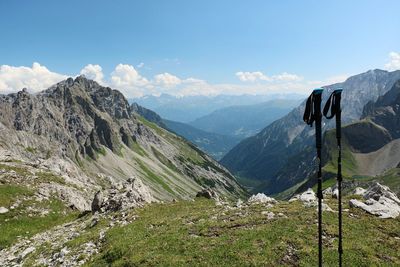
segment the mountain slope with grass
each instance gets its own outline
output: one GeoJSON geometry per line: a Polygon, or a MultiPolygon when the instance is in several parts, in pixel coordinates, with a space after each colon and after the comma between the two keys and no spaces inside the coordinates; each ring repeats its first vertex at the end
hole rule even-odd
{"type": "MultiPolygon", "coordinates": [[[[305,125],[302,119],[305,101],[282,119],[275,121],[255,136],[244,140],[231,150],[220,162],[236,175],[263,182],[256,190],[261,190],[270,194],[276,194],[304,181],[314,170],[312,162],[315,155],[314,150],[314,129],[305,125]]],[[[348,78],[345,82],[324,87],[323,103],[334,89],[340,86],[344,88],[342,99],[343,113],[343,124],[358,121],[362,115],[364,106],[371,101],[376,101],[378,97],[388,92],[400,77],[400,71],[389,72],[381,70],[373,70],[348,78]]],[[[334,119],[324,125],[323,130],[328,130],[334,127],[334,119]]]]}
{"type": "Polygon", "coordinates": [[[38,165],[66,174],[71,183],[87,188],[87,194],[105,186],[120,182],[132,177],[142,180],[156,199],[165,200],[176,198],[189,198],[194,195],[203,187],[211,187],[222,195],[235,196],[243,192],[232,175],[216,162],[184,139],[146,120],[137,114],[120,92],[99,85],[95,82],[82,77],[64,81],[36,95],[31,95],[25,91],[1,97],[1,145],[4,152],[23,160],[36,161],[38,165]]]}

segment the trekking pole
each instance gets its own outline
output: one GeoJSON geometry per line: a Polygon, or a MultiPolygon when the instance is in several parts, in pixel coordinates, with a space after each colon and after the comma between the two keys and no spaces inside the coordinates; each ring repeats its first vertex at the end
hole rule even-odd
{"type": "Polygon", "coordinates": [[[333,116],[336,116],[336,134],[338,149],[338,171],[337,175],[338,189],[338,205],[339,213],[338,211],[339,231],[339,240],[338,244],[339,262],[339,266],[342,267],[342,257],[343,253],[342,240],[342,203],[341,199],[342,195],[342,171],[341,156],[342,152],[341,143],[341,104],[340,106],[341,98],[342,88],[334,90],[334,91],[329,98],[324,108],[323,113],[326,118],[329,119],[333,118],[333,116]],[[329,110],[332,112],[328,115],[329,110]]]}
{"type": "Polygon", "coordinates": [[[322,175],[321,156],[322,136],[321,121],[322,117],[321,110],[321,100],[323,89],[319,88],[314,90],[307,100],[304,114],[303,119],[306,123],[312,127],[314,121],[315,121],[316,135],[316,145],[317,153],[318,169],[317,178],[318,186],[317,190],[318,204],[318,246],[319,256],[318,258],[319,266],[322,267],[322,200],[323,196],[322,191],[322,175]]]}

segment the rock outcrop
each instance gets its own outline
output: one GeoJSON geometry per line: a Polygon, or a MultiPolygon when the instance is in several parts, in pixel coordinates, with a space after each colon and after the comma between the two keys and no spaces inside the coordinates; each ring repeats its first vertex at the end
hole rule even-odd
{"type": "Polygon", "coordinates": [[[248,203],[253,204],[257,203],[262,204],[274,204],[278,202],[273,198],[266,195],[262,193],[257,193],[259,194],[253,195],[248,199],[248,203]]]}
{"type": "Polygon", "coordinates": [[[371,214],[378,216],[381,218],[397,218],[400,214],[400,199],[386,186],[376,183],[368,188],[364,194],[363,193],[364,202],[355,199],[351,199],[349,203],[350,207],[360,208],[371,214]]]}
{"type": "Polygon", "coordinates": [[[317,200],[315,192],[310,188],[309,189],[302,193],[294,196],[289,200],[289,202],[296,201],[298,200],[306,204],[313,203],[315,203],[317,200]]]}
{"type": "Polygon", "coordinates": [[[203,198],[218,200],[218,195],[213,190],[207,189],[203,189],[197,193],[196,196],[197,197],[205,197],[203,198]]]}
{"type": "Polygon", "coordinates": [[[359,195],[361,196],[365,194],[366,191],[367,190],[361,187],[357,187],[353,190],[353,194],[355,195],[359,195]]]}
{"type": "Polygon", "coordinates": [[[148,187],[144,185],[140,179],[134,178],[129,178],[126,183],[121,183],[109,189],[101,191],[98,191],[95,195],[91,205],[91,209],[93,213],[98,212],[113,212],[123,210],[125,210],[136,207],[141,206],[146,203],[154,202],[156,201],[151,195],[148,187]]]}
{"type": "MultiPolygon", "coordinates": [[[[304,206],[307,207],[317,207],[318,205],[318,203],[316,195],[314,191],[310,188],[309,189],[302,193],[294,196],[288,202],[299,201],[303,202],[304,206]]],[[[326,211],[333,212],[333,211],[326,203],[322,203],[322,211],[326,211]]],[[[332,189],[327,189],[329,190],[324,192],[332,194],[332,189]]]]}

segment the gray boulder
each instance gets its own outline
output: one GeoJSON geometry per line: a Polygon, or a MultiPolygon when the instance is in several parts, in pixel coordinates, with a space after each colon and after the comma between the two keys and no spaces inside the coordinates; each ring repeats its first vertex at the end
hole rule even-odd
{"type": "Polygon", "coordinates": [[[365,193],[366,191],[367,190],[361,187],[356,187],[353,192],[354,195],[358,195],[363,196],[365,193]]]}
{"type": "Polygon", "coordinates": [[[369,213],[380,217],[381,218],[397,218],[400,214],[400,199],[386,186],[382,185],[378,183],[375,183],[367,189],[363,196],[365,200],[364,202],[354,199],[350,199],[349,206],[362,209],[369,213]]]}
{"type": "Polygon", "coordinates": [[[300,194],[296,195],[289,200],[289,202],[296,201],[298,200],[306,204],[307,203],[313,203],[317,201],[316,195],[314,191],[310,188],[308,190],[300,194]]]}
{"type": "Polygon", "coordinates": [[[145,203],[155,202],[155,199],[151,195],[150,191],[148,187],[144,185],[140,179],[133,178],[129,178],[125,183],[121,183],[109,189],[97,192],[94,197],[91,206],[93,213],[98,212],[112,212],[121,210],[125,210],[136,207],[141,206],[145,203]]]}
{"type": "Polygon", "coordinates": [[[0,214],[4,214],[8,212],[9,210],[8,209],[4,207],[0,207],[0,214]]]}
{"type": "Polygon", "coordinates": [[[203,197],[209,199],[213,199],[217,200],[218,198],[218,196],[215,191],[214,191],[210,189],[203,189],[197,193],[196,196],[197,197],[203,197]]]}
{"type": "Polygon", "coordinates": [[[252,203],[250,204],[256,203],[275,204],[277,201],[273,198],[269,197],[266,195],[262,193],[257,193],[259,194],[253,195],[248,199],[248,203],[252,203]]]}

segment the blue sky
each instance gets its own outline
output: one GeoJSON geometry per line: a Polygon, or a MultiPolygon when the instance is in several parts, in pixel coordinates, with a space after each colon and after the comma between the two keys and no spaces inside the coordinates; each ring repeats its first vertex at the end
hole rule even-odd
{"type": "MultiPolygon", "coordinates": [[[[102,82],[108,85],[121,87],[127,94],[140,89],[140,94],[164,92],[191,94],[196,90],[194,85],[185,91],[186,81],[202,83],[201,93],[218,93],[217,87],[225,88],[230,85],[237,86],[233,91],[266,92],[269,85],[272,90],[284,90],[287,82],[303,84],[292,87],[290,91],[303,91],[314,84],[333,81],[374,68],[383,68],[396,69],[400,47],[400,1],[265,1],[187,1],[36,1],[2,0],[0,4],[1,41],[0,46],[0,65],[32,67],[34,61],[52,73],[75,76],[88,64],[101,66],[102,82]],[[123,64],[121,75],[135,69],[138,81],[133,85],[116,74],[116,83],[111,77],[118,64],[123,64]],[[170,74],[155,79],[155,75],[170,74]]],[[[6,76],[3,80],[3,92],[17,90],[18,83],[13,83],[6,76]]]]}

